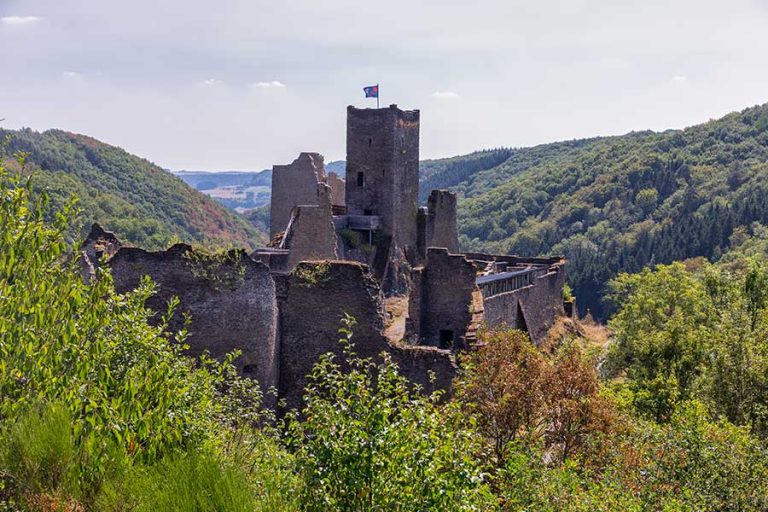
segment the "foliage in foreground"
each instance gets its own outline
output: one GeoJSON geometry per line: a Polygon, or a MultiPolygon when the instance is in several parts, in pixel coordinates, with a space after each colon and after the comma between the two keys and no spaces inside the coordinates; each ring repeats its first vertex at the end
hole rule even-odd
{"type": "Polygon", "coordinates": [[[167,318],[151,318],[143,303],[152,292],[151,282],[126,295],[115,294],[108,272],[87,285],[64,237],[70,212],[62,212],[46,224],[45,203],[32,200],[26,184],[0,173],[0,510],[55,511],[248,511],[382,510],[427,511],[495,510],[602,511],[622,510],[759,511],[768,508],[768,457],[765,444],[752,432],[763,433],[763,323],[768,286],[765,271],[756,266],[740,278],[712,271],[690,276],[684,270],[624,279],[627,314],[616,316],[618,344],[606,367],[618,368],[624,381],[604,385],[575,340],[551,354],[539,351],[522,332],[489,330],[480,334],[481,347],[467,359],[453,399],[415,394],[388,358],[376,361],[358,358],[351,347],[351,323],[342,330],[346,353],[342,361],[325,355],[314,368],[302,411],[277,424],[260,409],[261,394],[254,382],[237,377],[230,362],[192,361],[183,354],[183,333],[167,333],[167,318]],[[700,314],[714,310],[708,324],[700,314]],[[658,378],[669,387],[648,385],[658,378]],[[676,294],[683,282],[688,292],[676,294]]]}
{"type": "Polygon", "coordinates": [[[764,510],[768,503],[768,449],[746,427],[737,427],[724,420],[714,420],[703,405],[694,401],[683,402],[667,422],[660,424],[637,416],[625,404],[626,398],[599,384],[595,368],[585,360],[577,343],[566,344],[554,355],[545,354],[526,343],[527,337],[519,331],[487,331],[480,334],[481,347],[470,356],[469,370],[462,377],[458,386],[458,397],[465,405],[465,410],[477,418],[478,430],[497,451],[489,468],[490,482],[502,510],[599,511],[683,510],[687,511],[764,510]],[[552,434],[564,429],[570,437],[552,434]],[[564,458],[567,443],[572,447],[564,458]]]}
{"type": "MultiPolygon", "coordinates": [[[[54,222],[44,221],[50,214],[44,195],[33,198],[28,184],[0,169],[0,436],[0,501],[31,510],[56,510],[60,503],[62,510],[142,510],[142,503],[155,504],[160,494],[154,492],[146,499],[134,495],[147,486],[119,487],[115,481],[145,481],[139,477],[167,470],[191,474],[204,468],[211,473],[175,480],[177,485],[188,485],[190,493],[199,492],[203,478],[249,478],[252,482],[290,481],[283,473],[262,472],[250,479],[251,471],[280,466],[263,462],[260,453],[286,459],[274,448],[254,450],[252,445],[271,446],[272,441],[258,433],[249,434],[250,425],[259,421],[260,393],[255,383],[238,378],[230,362],[196,361],[182,355],[184,334],[166,332],[169,315],[150,324],[151,313],[143,304],[154,290],[148,281],[128,295],[115,294],[109,273],[102,272],[89,284],[65,240],[73,208],[71,203],[56,213],[54,222]],[[107,490],[119,496],[116,507],[97,507],[107,490]],[[255,408],[256,413],[244,413],[234,402],[255,408]],[[233,460],[247,460],[247,464],[230,469],[233,460]],[[196,464],[199,460],[220,461],[215,464],[196,464]]],[[[261,490],[248,488],[236,492],[248,496],[250,510],[258,509],[258,504],[276,500],[261,490]]],[[[196,509],[209,510],[202,502],[196,509]]]]}
{"type": "Polygon", "coordinates": [[[352,332],[350,321],[342,331],[348,369],[344,369],[330,354],[322,357],[314,369],[305,397],[304,420],[293,418],[290,437],[295,444],[297,463],[304,480],[305,511],[380,511],[441,510],[464,511],[487,510],[492,507],[492,497],[484,484],[481,463],[475,456],[480,448],[471,424],[455,403],[440,405],[441,393],[428,396],[414,394],[407,379],[399,374],[396,366],[386,355],[381,363],[355,356],[351,344],[352,332]]]}

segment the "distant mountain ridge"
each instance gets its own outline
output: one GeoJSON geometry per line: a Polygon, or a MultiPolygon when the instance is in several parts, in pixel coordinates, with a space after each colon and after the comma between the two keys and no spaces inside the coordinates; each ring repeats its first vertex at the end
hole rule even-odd
{"type": "Polygon", "coordinates": [[[41,133],[27,129],[14,131],[0,129],[0,139],[8,140],[3,157],[11,169],[19,169],[13,161],[13,153],[27,152],[28,172],[34,172],[33,185],[37,190],[45,189],[51,198],[54,207],[63,203],[73,194],[79,198],[83,221],[86,226],[95,221],[114,232],[124,241],[150,249],[163,248],[171,241],[180,241],[251,247],[261,244],[265,237],[248,222],[187,185],[180,179],[151,162],[128,153],[121,148],[109,145],[87,136],[59,130],[49,130],[41,133]]]}

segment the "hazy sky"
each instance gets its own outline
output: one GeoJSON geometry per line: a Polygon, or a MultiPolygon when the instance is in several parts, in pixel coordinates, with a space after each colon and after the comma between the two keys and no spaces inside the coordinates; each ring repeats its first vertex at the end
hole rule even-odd
{"type": "Polygon", "coordinates": [[[328,161],[345,157],[345,106],[375,106],[375,100],[363,99],[362,86],[381,83],[382,104],[421,109],[422,158],[449,156],[495,146],[526,146],[544,142],[645,129],[679,128],[768,101],[768,0],[458,0],[0,0],[0,115],[4,127],[58,128],[88,134],[173,169],[259,169],[290,161],[301,151],[320,151],[328,161]]]}

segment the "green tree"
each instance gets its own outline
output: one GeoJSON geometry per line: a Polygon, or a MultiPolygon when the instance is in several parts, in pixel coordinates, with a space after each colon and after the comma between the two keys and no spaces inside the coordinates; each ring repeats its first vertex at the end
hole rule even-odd
{"type": "Polygon", "coordinates": [[[691,398],[702,371],[713,326],[712,321],[716,314],[704,283],[678,263],[670,265],[659,265],[654,270],[646,269],[637,275],[622,274],[610,283],[611,299],[620,309],[608,324],[615,333],[615,343],[611,345],[606,370],[613,376],[625,371],[634,394],[634,404],[638,410],[659,421],[669,417],[678,402],[691,398]]]}

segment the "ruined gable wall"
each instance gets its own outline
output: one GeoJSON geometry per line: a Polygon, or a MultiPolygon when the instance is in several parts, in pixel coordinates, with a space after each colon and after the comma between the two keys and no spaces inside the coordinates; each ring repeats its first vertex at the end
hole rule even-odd
{"type": "Polygon", "coordinates": [[[445,190],[432,190],[428,199],[426,242],[427,247],[444,247],[448,249],[449,253],[457,253],[459,249],[458,238],[457,215],[457,199],[455,193],[445,190]]]}
{"type": "Polygon", "coordinates": [[[564,314],[562,292],[565,281],[565,272],[562,266],[551,267],[550,272],[535,279],[535,284],[510,292],[498,294],[484,299],[484,319],[489,327],[500,327],[504,325],[513,328],[522,328],[522,321],[518,315],[518,305],[524,316],[528,331],[534,343],[539,344],[545,340],[548,331],[555,321],[556,317],[564,314]]]}
{"type": "Polygon", "coordinates": [[[324,168],[323,157],[317,153],[301,153],[298,158],[288,165],[273,165],[270,213],[270,237],[285,230],[290,218],[293,208],[298,205],[316,205],[317,183],[326,181],[324,168]]]}
{"type": "Polygon", "coordinates": [[[158,312],[158,317],[166,311],[169,300],[176,295],[180,303],[170,327],[175,331],[183,326],[183,315],[188,312],[191,316],[187,341],[190,355],[197,356],[208,350],[215,359],[240,348],[242,355],[236,362],[240,370],[257,379],[264,389],[277,385],[277,306],[274,282],[266,266],[252,260],[242,251],[232,251],[227,262],[210,266],[192,261],[185,256],[192,248],[179,243],[166,251],[150,252],[136,248],[121,248],[109,262],[117,292],[123,293],[136,288],[144,275],[149,275],[157,286],[157,293],[147,301],[147,306],[158,312]]]}
{"type": "Polygon", "coordinates": [[[286,399],[289,408],[299,406],[308,375],[321,355],[330,352],[337,355],[337,360],[344,359],[338,331],[345,313],[356,318],[353,338],[356,352],[362,357],[376,357],[387,351],[400,366],[402,373],[414,382],[431,391],[435,387],[429,381],[428,373],[431,369],[437,376],[436,384],[447,390],[455,373],[455,365],[449,352],[436,349],[390,345],[382,334],[384,323],[379,288],[364,265],[351,262],[324,262],[320,263],[301,263],[279,287],[280,305],[280,397],[286,399]]]}
{"type": "Polygon", "coordinates": [[[314,200],[318,206],[298,206],[294,209],[289,231],[285,235],[282,247],[290,251],[288,259],[288,268],[292,269],[301,261],[312,261],[332,259],[337,259],[337,242],[334,225],[332,221],[331,202],[331,188],[323,183],[316,183],[316,195],[314,200]]]}
{"type": "Polygon", "coordinates": [[[336,172],[330,172],[327,176],[327,182],[331,189],[331,204],[335,206],[346,206],[345,193],[345,182],[336,172]]]}
{"type": "Polygon", "coordinates": [[[474,266],[461,255],[449,254],[445,248],[429,248],[424,273],[422,292],[421,335],[427,343],[436,345],[440,342],[440,330],[454,331],[454,340],[458,343],[464,334],[472,318],[470,307],[472,303],[472,294],[476,289],[476,274],[474,266]]]}

